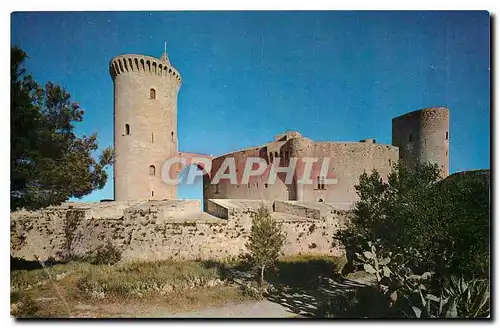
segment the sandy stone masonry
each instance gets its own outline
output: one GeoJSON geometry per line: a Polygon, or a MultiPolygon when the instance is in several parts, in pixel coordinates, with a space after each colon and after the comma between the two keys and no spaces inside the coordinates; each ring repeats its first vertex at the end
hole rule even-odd
{"type": "Polygon", "coordinates": [[[114,174],[114,197],[116,201],[133,200],[153,200],[172,199],[176,198],[176,187],[162,182],[161,174],[162,166],[167,159],[178,152],[177,115],[177,96],[182,81],[179,73],[171,64],[165,52],[160,59],[152,57],[139,55],[123,55],[113,58],[110,63],[110,74],[114,83],[114,125],[115,129],[114,138],[115,157],[114,174]]]}
{"type": "Polygon", "coordinates": [[[399,148],[400,159],[407,165],[412,167],[419,163],[423,163],[427,162],[436,163],[440,166],[442,176],[445,177],[449,174],[449,111],[446,107],[431,107],[405,114],[392,119],[392,143],[399,148]]]}
{"type": "Polygon", "coordinates": [[[348,214],[346,210],[326,203],[309,205],[305,203],[283,201],[279,202],[264,202],[252,200],[208,200],[208,213],[201,211],[199,200],[172,200],[162,201],[91,203],[67,203],[62,206],[51,207],[38,211],[19,211],[11,214],[11,256],[28,260],[36,260],[35,255],[44,260],[51,258],[61,260],[69,256],[80,256],[100,245],[110,242],[121,250],[124,260],[201,259],[221,259],[238,256],[245,252],[245,245],[250,231],[252,215],[262,203],[272,211],[272,217],[283,223],[283,228],[287,235],[287,240],[284,251],[286,255],[306,254],[329,254],[338,256],[342,254],[342,249],[332,243],[332,234],[344,224],[348,214]]]}

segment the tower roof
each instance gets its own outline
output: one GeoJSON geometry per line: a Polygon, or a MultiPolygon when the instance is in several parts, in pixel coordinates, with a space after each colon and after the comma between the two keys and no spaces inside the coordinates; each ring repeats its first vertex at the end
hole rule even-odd
{"type": "Polygon", "coordinates": [[[160,58],[160,60],[168,65],[172,65],[171,64],[169,60],[168,56],[166,52],[163,52],[163,53],[160,58]]]}
{"type": "Polygon", "coordinates": [[[166,41],[164,44],[164,51],[161,56],[160,59],[163,62],[170,66],[171,64],[167,54],[166,47],[166,41]]]}

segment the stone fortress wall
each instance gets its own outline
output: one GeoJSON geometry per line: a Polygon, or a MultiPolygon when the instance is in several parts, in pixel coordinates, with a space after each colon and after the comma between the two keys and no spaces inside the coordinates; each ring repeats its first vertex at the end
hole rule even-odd
{"type": "Polygon", "coordinates": [[[250,231],[252,215],[262,203],[270,210],[273,218],[282,223],[287,239],[284,251],[285,255],[310,254],[329,254],[337,256],[342,255],[342,249],[332,242],[332,234],[345,223],[348,213],[346,209],[328,203],[312,204],[282,201],[230,200],[209,200],[206,207],[208,212],[201,212],[199,200],[169,200],[163,201],[82,203],[66,203],[60,206],[51,207],[38,211],[19,211],[11,214],[11,256],[25,260],[48,259],[62,260],[70,256],[81,256],[100,245],[104,245],[109,241],[121,251],[123,260],[163,260],[170,259],[183,260],[235,258],[245,252],[245,245],[250,231]]]}
{"type": "MultiPolygon", "coordinates": [[[[298,132],[291,132],[275,137],[275,141],[253,148],[238,151],[214,158],[210,176],[213,177],[226,158],[234,158],[237,172],[238,184],[231,184],[228,179],[221,179],[218,184],[211,184],[211,179],[206,179],[205,192],[208,199],[256,199],[279,200],[293,200],[309,202],[319,202],[352,203],[357,197],[354,187],[360,175],[365,171],[369,172],[373,169],[377,169],[383,178],[386,178],[390,171],[392,165],[398,161],[398,148],[391,145],[378,144],[372,139],[363,140],[359,142],[315,142],[307,138],[302,137],[298,132]],[[246,160],[251,157],[261,157],[269,165],[278,160],[280,166],[288,166],[292,157],[301,159],[306,157],[329,158],[329,172],[331,178],[337,179],[337,183],[323,186],[318,183],[320,176],[311,176],[313,183],[306,185],[297,183],[298,178],[294,178],[288,185],[285,180],[285,174],[278,174],[278,178],[274,184],[268,184],[266,175],[259,176],[247,183],[240,183],[246,160]]],[[[316,171],[320,172],[319,163],[316,171]]]]}

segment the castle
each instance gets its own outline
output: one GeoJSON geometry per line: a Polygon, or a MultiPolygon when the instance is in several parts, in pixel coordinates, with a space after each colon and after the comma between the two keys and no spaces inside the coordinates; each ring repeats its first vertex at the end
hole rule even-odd
{"type": "MultiPolygon", "coordinates": [[[[304,137],[298,132],[286,132],[275,137],[273,141],[263,145],[236,151],[214,158],[208,178],[204,179],[204,199],[254,199],[304,201],[315,202],[319,201],[341,203],[355,201],[357,197],[354,188],[360,175],[365,171],[378,170],[382,177],[386,177],[394,163],[400,160],[410,166],[420,162],[437,163],[441,168],[443,177],[448,175],[449,152],[449,110],[444,107],[431,107],[406,114],[392,119],[392,145],[377,144],[374,139],[366,139],[359,142],[316,142],[304,137]],[[224,160],[229,157],[234,158],[237,170],[241,172],[248,157],[261,157],[269,164],[276,160],[286,165],[289,158],[313,157],[328,158],[338,182],[333,186],[320,184],[323,177],[317,176],[318,183],[310,185],[299,185],[295,179],[287,185],[281,175],[274,185],[258,180],[250,184],[232,184],[226,179],[212,185],[211,178],[224,160]]],[[[114,169],[114,200],[159,200],[176,198],[175,186],[165,184],[159,171],[166,160],[178,153],[177,130],[177,96],[182,80],[178,71],[172,66],[165,52],[160,59],[139,55],[122,55],[111,59],[110,71],[114,84],[114,142],[116,159],[114,169]]]]}
{"type": "Polygon", "coordinates": [[[319,254],[342,255],[343,247],[332,242],[332,235],[348,221],[350,207],[357,198],[354,187],[363,172],[377,169],[383,179],[387,178],[393,164],[399,161],[411,167],[420,162],[438,163],[443,177],[448,176],[449,150],[449,110],[444,107],[425,108],[392,119],[392,145],[379,144],[373,139],[365,139],[358,142],[317,142],[302,136],[299,132],[291,131],[276,136],[272,142],[209,159],[212,165],[203,178],[204,211],[201,211],[200,200],[176,200],[176,186],[163,182],[162,166],[167,159],[179,155],[177,131],[177,97],[182,81],[180,74],[171,64],[167,54],[163,53],[160,58],[140,55],[119,55],[110,61],[110,74],[114,84],[114,139],[115,153],[114,176],[114,201],[93,203],[70,202],[36,211],[21,210],[11,213],[11,256],[28,260],[53,258],[57,260],[81,255],[108,241],[121,250],[124,260],[199,259],[213,259],[237,256],[244,252],[251,226],[251,215],[262,205],[269,209],[273,218],[281,223],[287,237],[284,251],[286,255],[301,254],[319,254]],[[313,177],[313,184],[299,184],[295,175],[290,182],[278,174],[275,184],[267,184],[260,175],[248,183],[239,182],[235,184],[223,179],[214,184],[214,175],[226,158],[233,158],[237,172],[242,171],[249,157],[257,157],[269,164],[285,165],[292,158],[324,157],[330,159],[330,171],[313,177]],[[328,175],[334,175],[335,184],[324,184],[323,179],[328,175]]]}

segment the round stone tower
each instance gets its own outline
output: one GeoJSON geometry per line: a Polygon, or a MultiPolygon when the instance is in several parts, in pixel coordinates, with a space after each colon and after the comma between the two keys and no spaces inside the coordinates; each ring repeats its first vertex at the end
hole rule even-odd
{"type": "Polygon", "coordinates": [[[399,154],[400,160],[409,167],[413,167],[418,163],[422,163],[426,162],[439,164],[443,178],[449,175],[449,110],[445,107],[430,107],[411,112],[392,119],[392,145],[399,147],[399,154]]]}
{"type": "Polygon", "coordinates": [[[177,153],[177,97],[181,82],[181,77],[179,73],[171,64],[165,52],[160,59],[148,56],[129,54],[117,56],[110,61],[110,72],[114,85],[114,143],[115,153],[114,176],[114,197],[116,201],[128,200],[171,199],[176,197],[176,186],[167,184],[162,181],[162,167],[166,159],[177,153]]]}

